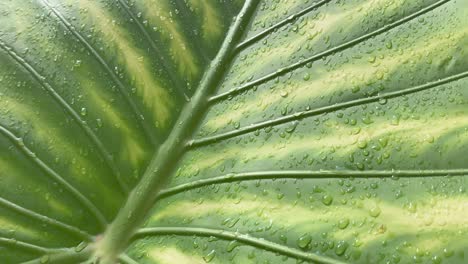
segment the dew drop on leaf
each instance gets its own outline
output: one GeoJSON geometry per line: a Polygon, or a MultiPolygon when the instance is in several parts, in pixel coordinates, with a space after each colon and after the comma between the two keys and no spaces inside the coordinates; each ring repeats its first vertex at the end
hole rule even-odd
{"type": "Polygon", "coordinates": [[[216,251],[215,250],[211,250],[208,254],[203,257],[204,261],[208,263],[212,261],[214,258],[216,254],[216,251]]]}
{"type": "Polygon", "coordinates": [[[345,218],[347,219],[341,219],[338,224],[338,227],[341,229],[345,229],[349,224],[349,219],[345,218]]]}
{"type": "Polygon", "coordinates": [[[302,236],[298,239],[297,244],[301,249],[306,249],[312,240],[312,237],[309,235],[307,234],[302,236]]]}
{"type": "Polygon", "coordinates": [[[230,244],[228,244],[226,250],[228,251],[226,252],[231,252],[238,246],[238,242],[235,240],[232,241],[228,243],[230,244]]]}
{"type": "Polygon", "coordinates": [[[344,241],[339,241],[335,249],[335,254],[339,256],[342,256],[345,252],[347,249],[349,245],[348,243],[344,241]]]}
{"type": "Polygon", "coordinates": [[[75,252],[80,252],[87,247],[87,243],[83,241],[84,242],[82,242],[75,247],[75,252]]]}
{"type": "Polygon", "coordinates": [[[82,116],[86,116],[87,114],[87,110],[84,106],[82,109],[81,107],[80,114],[82,116]]]}
{"type": "Polygon", "coordinates": [[[328,195],[324,195],[322,198],[322,202],[323,204],[328,206],[331,205],[332,201],[333,201],[333,197],[332,196],[327,194],[328,195]]]}
{"type": "Polygon", "coordinates": [[[369,212],[370,216],[374,217],[378,217],[380,215],[381,211],[380,207],[376,206],[374,207],[372,207],[369,212]]]}
{"type": "Polygon", "coordinates": [[[49,255],[45,255],[40,258],[40,263],[43,264],[48,263],[50,258],[49,255]]]}

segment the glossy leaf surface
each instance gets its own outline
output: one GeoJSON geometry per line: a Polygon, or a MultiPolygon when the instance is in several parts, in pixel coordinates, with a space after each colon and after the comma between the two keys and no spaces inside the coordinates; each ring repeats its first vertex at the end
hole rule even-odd
{"type": "Polygon", "coordinates": [[[465,263],[468,246],[467,230],[468,120],[468,4],[462,0],[405,0],[203,1],[199,0],[75,1],[36,0],[26,1],[0,1],[0,257],[3,263],[79,263],[83,262],[126,263],[297,263],[465,263]]]}

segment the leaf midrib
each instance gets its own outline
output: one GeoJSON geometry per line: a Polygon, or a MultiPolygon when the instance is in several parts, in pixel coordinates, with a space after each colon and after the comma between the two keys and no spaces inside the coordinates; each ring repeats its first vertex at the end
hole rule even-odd
{"type": "Polygon", "coordinates": [[[201,80],[197,90],[191,100],[186,104],[168,137],[156,152],[141,179],[135,188],[130,194],[127,201],[104,234],[103,239],[97,242],[94,258],[100,259],[103,264],[112,263],[120,255],[127,245],[133,233],[137,229],[152,206],[158,192],[165,185],[173,171],[177,162],[186,150],[186,142],[191,136],[191,131],[196,127],[208,108],[208,98],[215,90],[228,65],[233,57],[233,51],[243,32],[250,20],[259,1],[253,0],[247,0],[231,26],[216,56],[210,64],[201,80]]]}

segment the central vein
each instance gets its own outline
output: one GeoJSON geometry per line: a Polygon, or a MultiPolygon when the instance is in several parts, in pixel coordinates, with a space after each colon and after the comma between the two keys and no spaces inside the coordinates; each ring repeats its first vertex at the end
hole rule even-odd
{"type": "Polygon", "coordinates": [[[178,161],[185,151],[186,142],[205,113],[209,96],[214,92],[233,56],[233,52],[253,14],[259,1],[253,0],[247,0],[230,28],[222,45],[217,55],[211,63],[202,79],[196,92],[190,101],[183,109],[171,133],[155,154],[140,181],[129,195],[128,199],[112,223],[108,227],[101,240],[96,242],[94,258],[100,259],[100,263],[107,264],[114,263],[119,254],[124,250],[138,226],[142,223],[147,213],[151,208],[160,190],[168,181],[178,161]]]}

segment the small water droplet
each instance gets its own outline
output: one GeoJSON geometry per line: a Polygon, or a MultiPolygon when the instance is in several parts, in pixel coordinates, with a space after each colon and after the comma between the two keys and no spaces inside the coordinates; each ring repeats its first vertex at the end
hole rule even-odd
{"type": "Polygon", "coordinates": [[[347,219],[341,219],[338,224],[338,227],[341,229],[345,229],[349,224],[349,219],[345,218],[347,219]]]}
{"type": "Polygon", "coordinates": [[[377,206],[373,207],[372,207],[369,212],[370,216],[374,217],[378,217],[380,215],[381,211],[381,209],[377,206]]]}
{"type": "Polygon", "coordinates": [[[211,250],[208,254],[203,257],[204,261],[208,263],[212,261],[214,259],[216,252],[215,250],[211,250]]]}
{"type": "Polygon", "coordinates": [[[306,249],[312,240],[312,237],[309,235],[307,234],[302,236],[298,239],[297,244],[301,249],[306,249]]]}
{"type": "Polygon", "coordinates": [[[332,196],[327,194],[328,195],[324,195],[322,198],[322,203],[325,205],[329,206],[332,202],[333,201],[333,197],[332,196]]]}
{"type": "Polygon", "coordinates": [[[83,108],[81,108],[80,112],[81,116],[86,116],[87,114],[87,110],[84,106],[83,108]]]}
{"type": "Polygon", "coordinates": [[[335,254],[339,256],[342,256],[345,252],[347,249],[349,245],[348,243],[344,241],[339,241],[335,249],[335,254]]]}
{"type": "Polygon", "coordinates": [[[83,241],[84,242],[82,242],[75,247],[75,252],[80,252],[87,247],[87,243],[83,241]]]}
{"type": "Polygon", "coordinates": [[[385,105],[386,104],[388,100],[386,98],[383,98],[379,99],[378,103],[382,105],[385,105]]]}
{"type": "Polygon", "coordinates": [[[45,255],[40,258],[40,263],[43,264],[48,263],[50,258],[49,255],[45,255]]]}
{"type": "Polygon", "coordinates": [[[226,250],[229,252],[231,252],[238,246],[238,242],[235,240],[234,240],[230,242],[229,243],[226,250]]]}

